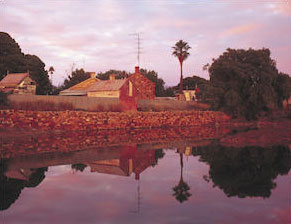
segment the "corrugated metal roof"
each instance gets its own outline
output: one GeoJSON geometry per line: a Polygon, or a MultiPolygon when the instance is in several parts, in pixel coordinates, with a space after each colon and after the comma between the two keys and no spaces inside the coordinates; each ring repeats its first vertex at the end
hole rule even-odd
{"type": "Polygon", "coordinates": [[[101,91],[114,91],[118,90],[123,86],[126,81],[126,79],[121,79],[123,80],[107,80],[98,82],[93,85],[89,88],[88,92],[101,91]]]}
{"type": "Polygon", "coordinates": [[[100,81],[99,79],[95,78],[90,78],[86,80],[71,87],[65,90],[61,91],[59,95],[87,95],[88,90],[91,86],[100,81]]]}
{"type": "Polygon", "coordinates": [[[15,87],[19,84],[25,79],[23,78],[29,77],[29,74],[27,73],[12,73],[14,74],[9,74],[4,77],[0,82],[0,86],[10,87],[14,87],[15,85],[15,87]]]}

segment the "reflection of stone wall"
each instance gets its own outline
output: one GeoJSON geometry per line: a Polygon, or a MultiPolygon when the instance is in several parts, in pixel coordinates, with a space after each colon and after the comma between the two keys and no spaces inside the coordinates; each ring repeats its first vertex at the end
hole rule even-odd
{"type": "Polygon", "coordinates": [[[124,129],[116,130],[104,130],[85,132],[87,131],[77,132],[59,132],[55,133],[43,132],[42,134],[38,132],[27,133],[12,131],[4,132],[2,138],[2,143],[1,152],[2,158],[9,158],[17,156],[40,154],[50,152],[57,152],[64,153],[90,149],[98,149],[99,153],[102,148],[118,147],[120,150],[120,145],[137,144],[139,149],[152,149],[172,147],[184,147],[188,145],[208,145],[211,139],[216,139],[220,138],[230,131],[228,128],[219,129],[213,126],[209,126],[201,128],[197,127],[174,129],[169,128],[165,129],[152,129],[128,130],[124,129]]]}
{"type": "Polygon", "coordinates": [[[90,131],[94,130],[115,129],[155,128],[164,127],[185,127],[205,125],[211,125],[217,123],[217,122],[222,123],[229,121],[230,117],[221,112],[203,111],[164,112],[147,112],[129,113],[107,112],[94,113],[94,112],[67,111],[51,112],[23,111],[3,110],[0,113],[0,128],[6,129],[9,128],[31,129],[54,130],[86,130],[90,131]]]}

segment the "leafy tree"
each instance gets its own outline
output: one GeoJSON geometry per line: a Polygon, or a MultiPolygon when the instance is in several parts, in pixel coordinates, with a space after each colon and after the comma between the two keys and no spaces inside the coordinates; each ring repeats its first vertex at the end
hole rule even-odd
{"type": "Polygon", "coordinates": [[[209,166],[209,177],[204,179],[212,180],[214,187],[219,187],[228,197],[232,197],[236,196],[240,198],[251,197],[259,197],[268,198],[271,194],[271,190],[275,189],[276,185],[274,181],[278,175],[287,175],[291,168],[290,159],[290,152],[288,146],[273,146],[265,148],[254,146],[250,146],[239,148],[221,146],[221,145],[214,144],[204,147],[193,148],[192,152],[194,156],[199,156],[201,161],[207,163],[209,166]]]}
{"type": "Polygon", "coordinates": [[[70,88],[71,87],[91,77],[89,72],[85,72],[82,67],[81,69],[77,69],[74,71],[72,71],[71,75],[67,76],[69,77],[65,79],[63,84],[59,89],[59,91],[70,88]]]}
{"type": "MultiPolygon", "coordinates": [[[[194,90],[196,86],[200,89],[200,92],[195,94],[201,100],[205,102],[208,102],[209,98],[210,86],[210,81],[200,77],[194,75],[191,77],[187,77],[183,79],[183,89],[185,89],[194,90]]],[[[180,89],[180,84],[179,84],[176,86],[172,87],[173,91],[176,92],[180,89]]]]}
{"type": "Polygon", "coordinates": [[[146,77],[151,81],[155,83],[155,96],[160,97],[165,96],[165,86],[164,88],[165,82],[164,83],[163,79],[159,78],[157,72],[153,71],[155,70],[140,69],[140,73],[144,75],[146,77]]]}
{"type": "Polygon", "coordinates": [[[285,75],[279,75],[275,61],[270,56],[271,53],[269,49],[265,49],[255,50],[251,48],[247,50],[239,49],[229,49],[216,59],[214,59],[209,69],[211,90],[212,94],[212,105],[213,109],[222,110],[234,116],[243,116],[249,119],[255,119],[259,116],[261,112],[269,112],[277,108],[282,103],[282,99],[288,97],[290,93],[289,83],[283,88],[285,81],[291,79],[285,75]]]}
{"type": "Polygon", "coordinates": [[[82,164],[72,164],[71,167],[72,169],[78,171],[83,172],[87,166],[88,165],[82,164]]]}
{"type": "Polygon", "coordinates": [[[46,94],[50,94],[52,90],[52,85],[50,81],[48,76],[48,72],[45,69],[45,64],[37,57],[38,56],[26,54],[25,57],[26,67],[29,72],[30,76],[36,83],[36,94],[44,95],[46,94]]]}
{"type": "Polygon", "coordinates": [[[12,38],[11,38],[9,34],[2,32],[0,32],[0,79],[3,79],[7,73],[18,73],[25,72],[29,71],[32,78],[37,84],[36,93],[39,94],[47,94],[51,92],[52,86],[49,80],[47,72],[45,69],[45,65],[37,56],[33,55],[26,55],[22,53],[20,48],[16,41],[12,38]]]}
{"type": "Polygon", "coordinates": [[[107,71],[103,73],[102,72],[98,73],[96,77],[99,79],[104,80],[109,80],[109,76],[112,74],[116,74],[116,79],[123,79],[128,77],[129,75],[130,74],[125,71],[117,70],[110,69],[112,70],[107,71]]]}
{"type": "MultiPolygon", "coordinates": [[[[5,210],[9,208],[19,197],[20,195],[22,190],[26,187],[32,188],[36,187],[43,181],[45,177],[45,172],[48,170],[46,166],[45,168],[32,169],[33,173],[30,175],[28,180],[21,180],[9,178],[8,179],[5,175],[6,169],[1,169],[0,176],[0,183],[1,181],[0,190],[0,210],[5,210]]],[[[7,166],[7,164],[2,161],[0,163],[1,166],[7,166]]]]}
{"type": "Polygon", "coordinates": [[[187,44],[189,43],[182,41],[184,40],[180,40],[174,45],[176,46],[172,47],[174,51],[173,52],[172,54],[177,57],[180,63],[181,76],[180,79],[180,93],[182,93],[183,89],[183,73],[182,71],[183,63],[188,57],[190,53],[188,51],[191,47],[187,44]]]}

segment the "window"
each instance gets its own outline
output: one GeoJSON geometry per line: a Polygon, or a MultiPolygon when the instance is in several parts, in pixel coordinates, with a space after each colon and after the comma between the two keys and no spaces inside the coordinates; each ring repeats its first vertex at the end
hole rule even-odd
{"type": "Polygon", "coordinates": [[[131,82],[129,80],[129,96],[133,96],[133,86],[131,82]]]}

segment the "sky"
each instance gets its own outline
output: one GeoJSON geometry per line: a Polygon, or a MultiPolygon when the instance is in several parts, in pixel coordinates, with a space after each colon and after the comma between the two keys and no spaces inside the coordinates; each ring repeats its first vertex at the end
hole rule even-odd
{"type": "Polygon", "coordinates": [[[134,72],[134,67],[138,65],[137,56],[137,37],[132,34],[140,33],[140,67],[156,71],[168,86],[178,85],[180,70],[178,59],[172,55],[172,48],[176,42],[182,39],[190,45],[190,55],[184,63],[183,68],[184,77],[196,75],[204,78],[209,79],[208,72],[202,70],[203,65],[211,63],[213,58],[219,57],[227,48],[244,49],[252,48],[256,49],[267,48],[271,49],[271,56],[277,63],[279,71],[291,75],[291,0],[166,0],[44,0],[0,0],[0,31],[9,33],[21,47],[23,53],[37,55],[46,65],[46,69],[53,65],[55,71],[52,83],[59,86],[72,70],[76,68],[82,68],[90,72],[104,72],[110,69],[124,70],[130,72],[134,72]]]}

